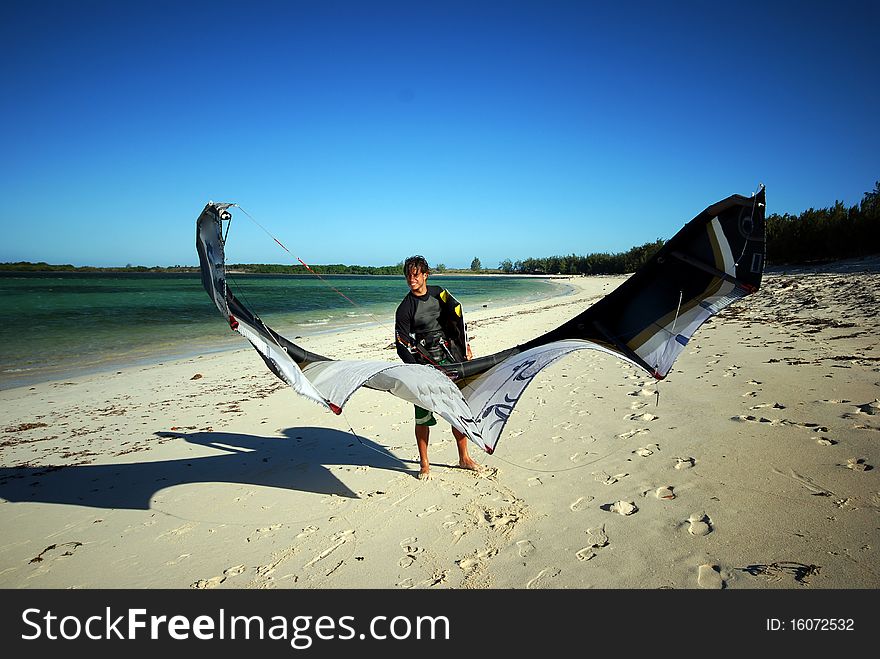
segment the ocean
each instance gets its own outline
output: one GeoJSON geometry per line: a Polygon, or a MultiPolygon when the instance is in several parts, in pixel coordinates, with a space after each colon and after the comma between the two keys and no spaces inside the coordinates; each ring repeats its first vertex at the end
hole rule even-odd
{"type": "MultiPolygon", "coordinates": [[[[0,294],[7,312],[0,327],[0,390],[123,367],[246,347],[248,342],[230,329],[203,289],[199,274],[134,273],[0,273],[0,294]]],[[[402,276],[304,275],[228,275],[233,293],[275,330],[290,339],[377,323],[388,327],[390,343],[393,339],[394,310],[408,289],[402,276]]],[[[430,283],[448,288],[462,304],[465,314],[484,305],[495,306],[543,299],[564,292],[565,283],[533,277],[432,275],[430,283]]]]}

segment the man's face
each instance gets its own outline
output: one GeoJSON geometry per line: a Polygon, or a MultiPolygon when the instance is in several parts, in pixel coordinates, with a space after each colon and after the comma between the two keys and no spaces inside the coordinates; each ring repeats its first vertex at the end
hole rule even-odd
{"type": "Polygon", "coordinates": [[[428,273],[415,268],[411,268],[406,275],[407,282],[412,292],[416,295],[422,295],[426,292],[427,286],[428,273]]]}

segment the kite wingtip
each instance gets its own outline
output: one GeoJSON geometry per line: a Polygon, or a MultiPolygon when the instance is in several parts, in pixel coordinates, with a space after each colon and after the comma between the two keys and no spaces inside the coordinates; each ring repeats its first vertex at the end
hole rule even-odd
{"type": "Polygon", "coordinates": [[[327,404],[329,408],[335,415],[339,415],[343,412],[341,407],[336,405],[331,402],[327,401],[327,404]]]}

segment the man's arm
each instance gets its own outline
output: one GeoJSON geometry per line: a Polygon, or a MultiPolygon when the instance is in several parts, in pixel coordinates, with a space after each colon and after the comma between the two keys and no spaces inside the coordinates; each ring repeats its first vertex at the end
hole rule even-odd
{"type": "Polygon", "coordinates": [[[408,295],[397,308],[395,320],[395,343],[398,356],[403,362],[413,364],[420,363],[415,355],[411,353],[408,347],[413,341],[410,335],[411,331],[411,318],[412,314],[410,300],[411,296],[408,295]]]}

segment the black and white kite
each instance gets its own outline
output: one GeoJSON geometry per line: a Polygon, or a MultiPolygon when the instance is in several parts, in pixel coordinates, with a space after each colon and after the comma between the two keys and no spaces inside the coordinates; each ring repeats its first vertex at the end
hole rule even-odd
{"type": "Polygon", "coordinates": [[[619,287],[575,317],[550,332],[507,350],[468,361],[433,366],[362,360],[336,360],[309,352],[270,329],[227,288],[222,222],[230,220],[232,204],[208,203],[198,218],[196,242],[203,284],[210,297],[233,329],[246,338],[260,354],[270,369],[297,392],[337,414],[360,386],[384,391],[438,414],[488,453],[493,453],[509,415],[532,379],[545,367],[575,350],[591,349],[611,354],[662,380],[686,344],[705,321],[731,303],[758,290],[765,264],[765,193],[763,185],[753,197],[733,195],[709,207],[684,226],[650,260],[619,287]]]}

